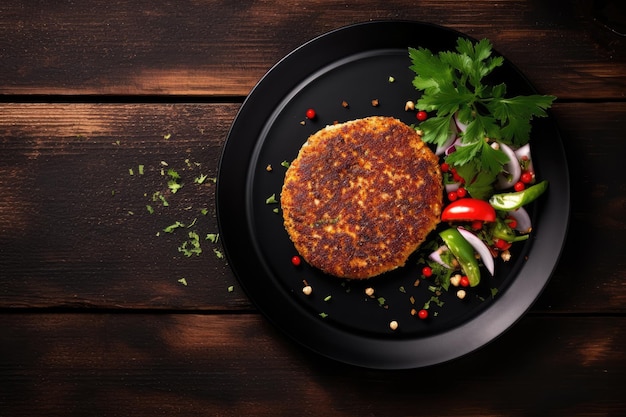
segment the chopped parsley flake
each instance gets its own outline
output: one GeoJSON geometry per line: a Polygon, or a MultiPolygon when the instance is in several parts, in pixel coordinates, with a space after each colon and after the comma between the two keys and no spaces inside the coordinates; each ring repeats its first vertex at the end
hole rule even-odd
{"type": "Polygon", "coordinates": [[[199,184],[203,184],[206,180],[208,177],[208,175],[204,175],[202,174],[198,177],[194,178],[194,183],[199,184]]]}
{"type": "Polygon", "coordinates": [[[152,197],[152,201],[161,201],[163,206],[169,206],[169,204],[168,202],[161,192],[158,191],[154,193],[152,197]]]}
{"type": "Polygon", "coordinates": [[[188,284],[186,279],[184,278],[182,278],[178,280],[178,282],[185,286],[189,285],[188,284]]]}
{"type": "Polygon", "coordinates": [[[438,307],[442,307],[444,304],[444,302],[439,299],[438,296],[431,296],[431,298],[424,304],[423,308],[425,309],[429,309],[431,303],[435,303],[438,307]]]}
{"type": "Polygon", "coordinates": [[[182,252],[185,256],[190,257],[193,255],[199,256],[202,251],[200,244],[199,236],[195,231],[190,231],[188,235],[188,240],[184,241],[182,245],[178,248],[179,252],[182,252]]]}
{"type": "Polygon", "coordinates": [[[320,315],[319,316],[322,318],[327,318],[328,316],[328,314],[323,312],[318,314],[320,315]]]}
{"type": "Polygon", "coordinates": [[[181,178],[177,171],[176,171],[171,168],[167,170],[167,174],[170,178],[170,179],[167,184],[168,187],[172,193],[176,193],[183,186],[181,180],[181,178]]]}
{"type": "Polygon", "coordinates": [[[176,221],[174,224],[170,225],[163,229],[164,232],[168,233],[172,233],[175,229],[184,227],[184,224],[179,221],[176,221]]]}
{"type": "Polygon", "coordinates": [[[234,291],[234,286],[229,286],[228,289],[227,289],[229,293],[235,292],[234,291]]]}
{"type": "Polygon", "coordinates": [[[206,235],[206,240],[210,241],[211,243],[215,243],[217,242],[219,238],[219,234],[217,233],[210,233],[206,235]]]}
{"type": "Polygon", "coordinates": [[[218,259],[222,259],[224,258],[224,254],[219,250],[215,248],[213,250],[215,254],[218,259]]]}
{"type": "Polygon", "coordinates": [[[146,208],[149,213],[152,214],[154,213],[154,208],[150,205],[146,205],[146,208]]]}
{"type": "Polygon", "coordinates": [[[268,204],[277,204],[278,202],[278,200],[276,198],[276,194],[274,193],[266,199],[265,203],[268,204]]]}

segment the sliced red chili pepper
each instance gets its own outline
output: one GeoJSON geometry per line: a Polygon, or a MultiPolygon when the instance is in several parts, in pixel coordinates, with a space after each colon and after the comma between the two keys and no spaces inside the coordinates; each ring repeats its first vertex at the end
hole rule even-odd
{"type": "Polygon", "coordinates": [[[473,221],[494,222],[496,219],[496,213],[494,208],[486,201],[472,198],[466,198],[454,201],[447,206],[443,211],[441,217],[441,221],[473,221]]]}
{"type": "Polygon", "coordinates": [[[494,244],[495,248],[502,251],[507,250],[512,246],[512,244],[502,239],[497,238],[495,239],[494,240],[494,244]]]}

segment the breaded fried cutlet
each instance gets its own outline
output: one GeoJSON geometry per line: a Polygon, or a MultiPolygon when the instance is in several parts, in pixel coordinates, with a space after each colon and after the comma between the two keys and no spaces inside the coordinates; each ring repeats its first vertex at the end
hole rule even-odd
{"type": "Polygon", "coordinates": [[[286,172],[280,200],[286,229],[299,254],[311,265],[335,277],[358,279],[370,278],[402,266],[439,222],[442,203],[442,178],[437,158],[413,128],[392,117],[372,116],[326,127],[310,136],[286,172]]]}

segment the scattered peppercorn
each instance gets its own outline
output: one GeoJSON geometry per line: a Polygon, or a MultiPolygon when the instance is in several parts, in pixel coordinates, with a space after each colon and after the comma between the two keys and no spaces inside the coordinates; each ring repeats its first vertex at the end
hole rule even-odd
{"type": "Polygon", "coordinates": [[[533,180],[533,175],[531,172],[527,171],[526,171],[521,174],[520,179],[524,184],[528,184],[532,182],[533,180]]]}
{"type": "Polygon", "coordinates": [[[418,111],[416,114],[417,119],[420,121],[425,121],[428,117],[428,115],[426,111],[418,111]]]}
{"type": "Polygon", "coordinates": [[[313,108],[309,108],[306,112],[306,118],[310,120],[312,120],[316,118],[316,112],[313,108]]]}
{"type": "Polygon", "coordinates": [[[429,315],[428,310],[424,309],[420,309],[418,313],[418,317],[423,320],[424,318],[425,320],[428,316],[429,315]]]}
{"type": "Polygon", "coordinates": [[[294,255],[291,259],[291,263],[295,266],[300,266],[301,264],[301,259],[298,255],[294,255]]]}

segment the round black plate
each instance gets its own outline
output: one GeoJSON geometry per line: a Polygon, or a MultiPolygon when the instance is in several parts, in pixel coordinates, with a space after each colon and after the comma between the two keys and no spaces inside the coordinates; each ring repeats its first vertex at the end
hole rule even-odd
{"type": "MultiPolygon", "coordinates": [[[[414,75],[409,68],[408,47],[425,47],[434,52],[454,49],[460,33],[434,25],[403,21],[363,23],[336,30],[314,39],[289,54],[267,73],[246,99],[233,124],[225,145],[220,163],[217,191],[217,211],[221,237],[229,262],[246,293],[265,316],[293,339],[316,352],[339,361],[365,367],[390,369],[411,368],[431,365],[462,356],[493,340],[520,318],[536,299],[548,281],[557,263],[567,230],[569,211],[569,178],[562,144],[555,124],[548,118],[534,123],[532,135],[533,157],[537,177],[551,181],[549,191],[532,208],[534,227],[532,238],[517,247],[510,262],[498,262],[495,277],[487,279],[464,300],[458,299],[453,291],[437,296],[424,278],[416,285],[421,267],[418,253],[404,267],[371,280],[343,280],[328,276],[307,265],[293,266],[290,259],[296,252],[283,227],[279,204],[270,202],[273,195],[278,201],[285,171],[284,162],[293,160],[308,136],[326,125],[372,115],[394,116],[408,124],[415,123],[415,114],[404,109],[407,100],[416,100],[418,95],[411,83],[414,75]],[[425,321],[410,315],[411,308],[419,309],[430,300],[431,317],[425,321]],[[313,121],[305,118],[307,108],[314,108],[318,115],[313,121]],[[314,292],[307,297],[301,290],[306,283],[312,286],[314,292]],[[376,289],[373,298],[364,294],[367,287],[376,289]],[[389,326],[392,320],[400,325],[394,332],[389,326]]],[[[509,95],[536,93],[528,81],[509,61],[493,75],[493,83],[506,81],[509,95]]]]}

